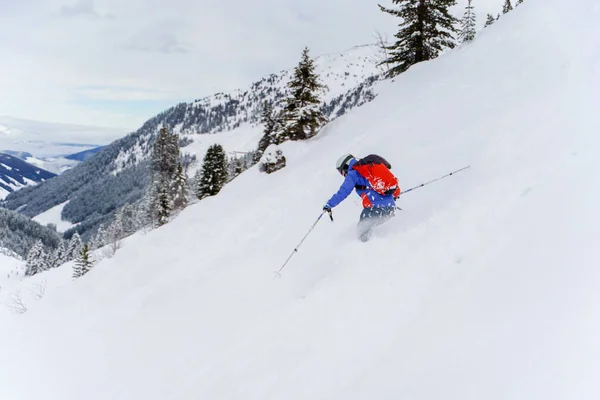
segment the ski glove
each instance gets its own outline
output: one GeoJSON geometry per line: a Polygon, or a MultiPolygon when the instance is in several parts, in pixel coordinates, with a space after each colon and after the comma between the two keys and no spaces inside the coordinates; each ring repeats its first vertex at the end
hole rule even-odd
{"type": "Polygon", "coordinates": [[[332,222],[333,222],[332,210],[331,207],[326,204],[323,208],[323,212],[327,212],[332,222]]]}

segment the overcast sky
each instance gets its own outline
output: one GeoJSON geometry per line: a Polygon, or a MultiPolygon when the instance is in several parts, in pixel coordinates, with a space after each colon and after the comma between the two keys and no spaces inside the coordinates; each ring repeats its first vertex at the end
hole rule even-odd
{"type": "MultiPolygon", "coordinates": [[[[294,66],[304,45],[311,47],[313,55],[343,50],[358,44],[370,43],[375,29],[393,34],[397,23],[394,18],[379,11],[376,0],[63,0],[0,0],[0,114],[29,119],[133,129],[157,113],[181,101],[188,101],[217,92],[243,87],[265,75],[294,66]]],[[[492,11],[500,11],[502,0],[473,0],[492,11]]],[[[379,0],[385,6],[391,6],[391,0],[379,0]]]]}

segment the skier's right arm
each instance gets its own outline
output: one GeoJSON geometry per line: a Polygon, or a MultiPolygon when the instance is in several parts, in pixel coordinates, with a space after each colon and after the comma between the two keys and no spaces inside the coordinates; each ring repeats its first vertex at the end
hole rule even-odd
{"type": "Polygon", "coordinates": [[[356,185],[352,171],[346,176],[344,181],[337,192],[332,196],[326,204],[326,207],[333,208],[340,204],[352,191],[356,185]]]}

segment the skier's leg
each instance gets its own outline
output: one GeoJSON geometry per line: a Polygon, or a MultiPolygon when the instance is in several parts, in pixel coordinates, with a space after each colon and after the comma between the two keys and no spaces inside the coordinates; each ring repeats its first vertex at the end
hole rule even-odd
{"type": "Polygon", "coordinates": [[[372,227],[374,226],[374,222],[373,215],[374,217],[373,209],[369,208],[364,208],[361,213],[359,222],[357,228],[358,237],[362,242],[366,242],[370,239],[371,235],[372,227]]]}
{"type": "Polygon", "coordinates": [[[375,208],[366,208],[362,211],[358,225],[358,235],[361,241],[366,242],[371,238],[373,228],[382,224],[390,220],[394,216],[395,212],[394,207],[379,207],[375,208]]]}

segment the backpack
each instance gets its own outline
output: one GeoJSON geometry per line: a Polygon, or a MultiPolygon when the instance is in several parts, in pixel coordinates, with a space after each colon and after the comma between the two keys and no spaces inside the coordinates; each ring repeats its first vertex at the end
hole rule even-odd
{"type": "MultiPolygon", "coordinates": [[[[400,190],[398,180],[390,170],[392,165],[383,158],[377,155],[368,155],[355,163],[353,167],[358,173],[368,181],[371,188],[382,196],[394,195],[394,197],[398,197],[400,194],[400,190]]],[[[366,187],[356,187],[365,191],[366,187]]]]}

